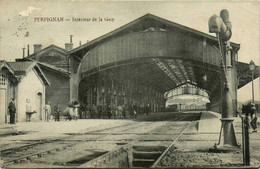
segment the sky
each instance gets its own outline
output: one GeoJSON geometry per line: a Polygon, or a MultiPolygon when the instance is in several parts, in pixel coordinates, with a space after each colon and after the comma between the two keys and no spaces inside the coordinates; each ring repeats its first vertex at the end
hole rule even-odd
{"type": "MultiPolygon", "coordinates": [[[[256,1],[223,1],[219,2],[207,1],[117,1],[97,1],[63,0],[0,0],[0,60],[14,61],[14,58],[22,58],[22,48],[30,44],[30,53],[33,53],[33,44],[42,44],[43,48],[53,44],[64,48],[64,44],[69,42],[69,35],[73,35],[74,48],[79,46],[79,40],[83,44],[90,40],[92,40],[136,19],[148,13],[152,14],[208,34],[208,19],[214,14],[218,15],[222,9],[227,9],[230,14],[230,20],[232,24],[232,36],[230,40],[241,45],[238,55],[238,60],[242,62],[249,63],[251,59],[258,65],[260,65],[260,52],[259,41],[260,33],[259,29],[260,17],[260,2],[256,1]],[[62,22],[35,22],[35,19],[40,17],[61,17],[71,20],[62,22]],[[72,17],[77,18],[90,18],[89,22],[73,22],[72,17]],[[93,21],[93,18],[97,18],[97,21],[93,21]],[[98,21],[100,17],[103,21],[98,21]]],[[[251,84],[249,84],[238,91],[238,99],[242,101],[247,100],[251,98],[251,94],[245,94],[245,91],[251,91],[251,84]]],[[[255,81],[255,97],[260,100],[260,87],[259,78],[255,81]]]]}

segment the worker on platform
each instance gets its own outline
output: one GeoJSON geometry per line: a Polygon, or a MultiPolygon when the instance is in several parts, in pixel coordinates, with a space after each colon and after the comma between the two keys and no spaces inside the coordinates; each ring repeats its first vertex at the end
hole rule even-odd
{"type": "Polygon", "coordinates": [[[117,115],[121,120],[123,111],[123,105],[119,106],[118,106],[116,110],[118,112],[116,113],[117,115]]]}
{"type": "Polygon", "coordinates": [[[111,110],[112,112],[111,108],[111,105],[109,104],[107,104],[106,110],[108,119],[111,119],[112,114],[111,110]]]}
{"type": "Polygon", "coordinates": [[[257,130],[257,118],[258,120],[257,114],[257,110],[254,103],[251,103],[251,112],[250,113],[251,119],[250,123],[252,127],[253,131],[253,134],[255,132],[256,134],[257,130]]]}
{"type": "Polygon", "coordinates": [[[15,100],[13,97],[12,99],[8,106],[10,117],[10,124],[15,124],[15,115],[16,111],[15,100]]]}
{"type": "Polygon", "coordinates": [[[98,119],[100,119],[102,115],[102,109],[103,109],[101,104],[100,103],[97,107],[98,117],[98,119]]]}
{"type": "Polygon", "coordinates": [[[117,117],[117,113],[116,115],[117,111],[116,109],[117,109],[115,102],[114,104],[112,104],[111,108],[111,112],[114,119],[118,118],[117,117]]]}
{"type": "Polygon", "coordinates": [[[126,119],[126,116],[127,106],[128,105],[124,104],[122,106],[122,114],[124,119],[126,119]]]}
{"type": "Polygon", "coordinates": [[[61,110],[59,106],[59,103],[57,103],[54,108],[54,111],[55,121],[60,121],[60,114],[61,110]]]}
{"type": "Polygon", "coordinates": [[[137,104],[135,103],[134,103],[133,107],[133,111],[134,115],[133,113],[135,120],[137,118],[138,108],[137,104]]]}
{"type": "Polygon", "coordinates": [[[80,107],[80,111],[79,118],[81,119],[85,119],[86,117],[85,116],[86,112],[85,114],[86,108],[85,104],[81,104],[80,107]]]}
{"type": "Polygon", "coordinates": [[[131,103],[129,103],[128,106],[128,111],[130,118],[133,118],[134,116],[134,111],[133,107],[131,103]]]}
{"type": "Polygon", "coordinates": [[[98,112],[97,107],[93,102],[91,110],[91,118],[97,118],[98,112]]]}
{"type": "Polygon", "coordinates": [[[85,110],[86,110],[86,118],[91,118],[91,104],[87,103],[85,110]]]}
{"type": "Polygon", "coordinates": [[[49,104],[50,104],[48,101],[47,103],[44,107],[45,113],[45,121],[47,121],[48,123],[50,116],[51,112],[51,108],[49,104]]]}
{"type": "Polygon", "coordinates": [[[144,109],[145,110],[145,114],[148,116],[150,113],[150,108],[149,104],[147,104],[144,109]]]}

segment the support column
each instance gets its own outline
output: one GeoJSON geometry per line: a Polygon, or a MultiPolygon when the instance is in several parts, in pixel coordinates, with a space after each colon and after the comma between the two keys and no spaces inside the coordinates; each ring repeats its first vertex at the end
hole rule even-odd
{"type": "MultiPolygon", "coordinates": [[[[233,102],[232,95],[234,95],[235,87],[234,77],[232,77],[231,53],[231,52],[232,51],[228,50],[224,51],[226,60],[225,64],[226,66],[226,74],[227,82],[224,83],[223,88],[222,110],[222,118],[220,119],[222,124],[221,127],[221,131],[218,145],[215,145],[215,148],[219,151],[234,150],[239,147],[238,146],[234,129],[233,122],[233,116],[235,109],[234,111],[234,106],[233,102]]],[[[228,44],[225,49],[229,49],[229,42],[226,44],[228,44]]]]}
{"type": "Polygon", "coordinates": [[[70,84],[70,100],[74,100],[72,99],[78,100],[78,93],[79,79],[79,75],[76,73],[71,73],[70,84]]]}
{"type": "Polygon", "coordinates": [[[233,117],[237,117],[237,94],[238,86],[237,71],[237,67],[235,63],[237,60],[238,62],[237,54],[237,50],[236,52],[233,48],[231,55],[232,61],[232,76],[234,83],[233,90],[232,94],[233,92],[232,99],[234,108],[233,117]]]}
{"type": "Polygon", "coordinates": [[[237,92],[236,71],[236,67],[234,63],[235,59],[235,51],[231,49],[230,43],[228,40],[226,47],[227,51],[226,52],[226,60],[227,76],[229,87],[230,92],[231,94],[232,100],[233,112],[233,116],[236,117],[237,103],[237,92]]]}

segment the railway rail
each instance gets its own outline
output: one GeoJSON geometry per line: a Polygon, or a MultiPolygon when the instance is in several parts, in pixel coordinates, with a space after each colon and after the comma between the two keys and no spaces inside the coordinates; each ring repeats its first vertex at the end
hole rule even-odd
{"type": "Polygon", "coordinates": [[[198,116],[195,116],[191,121],[180,133],[167,148],[156,161],[151,167],[152,168],[158,167],[157,166],[158,164],[161,160],[167,153],[178,140],[187,128],[193,123],[195,119],[197,119],[198,116]]]}
{"type": "MultiPolygon", "coordinates": [[[[109,160],[113,160],[119,154],[126,151],[130,147],[134,145],[137,142],[148,136],[153,134],[157,130],[162,130],[172,125],[172,123],[167,123],[163,125],[157,127],[147,132],[143,132],[135,133],[136,129],[141,128],[151,129],[154,125],[153,122],[149,122],[142,124],[131,123],[117,126],[114,126],[109,128],[96,130],[88,132],[75,134],[65,137],[57,138],[53,140],[47,140],[41,141],[27,145],[9,149],[3,150],[1,152],[2,158],[4,161],[4,166],[15,165],[19,164],[19,161],[24,160],[39,159],[37,158],[47,157],[51,154],[64,151],[67,149],[73,148],[73,146],[87,142],[96,142],[109,141],[104,138],[119,135],[131,135],[131,137],[127,139],[117,139],[119,140],[114,139],[113,141],[117,141],[119,147],[115,150],[110,151],[105,153],[105,154],[93,159],[91,159],[87,162],[78,166],[82,167],[86,167],[90,166],[94,167],[101,165],[100,159],[109,157],[109,160]]],[[[191,118],[191,115],[184,114],[184,115],[180,117],[176,117],[175,121],[180,121],[184,119],[191,118]]],[[[66,165],[66,162],[62,164],[66,165]]]]}
{"type": "MultiPolygon", "coordinates": [[[[133,158],[131,154],[133,151],[133,147],[141,142],[142,138],[146,137],[154,132],[154,130],[153,129],[152,131],[144,135],[142,135],[131,142],[121,147],[114,151],[109,152],[101,156],[86,163],[79,166],[80,167],[85,168],[85,167],[89,168],[96,167],[107,167],[106,164],[114,160],[125,153],[126,151],[128,154],[128,158],[127,160],[129,163],[127,167],[151,167],[151,166],[145,164],[144,166],[133,166],[133,158]]],[[[183,128],[180,133],[174,141],[170,145],[165,151],[162,156],[161,158],[156,161],[156,165],[173,144],[179,139],[182,134],[192,123],[200,114],[201,113],[197,113],[194,118],[194,114],[187,116],[184,115],[175,121],[180,121],[185,119],[189,120],[189,118],[192,118],[188,125],[183,128]]],[[[164,129],[174,124],[166,124],[166,125],[159,127],[164,129]]],[[[125,167],[127,166],[118,166],[121,167],[125,167]]],[[[149,140],[152,141],[157,141],[155,140],[149,140]]],[[[159,128],[155,129],[155,130],[159,130],[157,129],[159,128]]],[[[112,167],[114,166],[109,166],[112,167]]]]}
{"type": "MultiPolygon", "coordinates": [[[[20,160],[25,159],[29,160],[32,158],[37,157],[41,157],[45,155],[49,154],[54,151],[60,151],[72,146],[75,145],[75,142],[70,139],[78,137],[78,135],[87,135],[96,132],[104,131],[108,131],[117,128],[124,128],[129,126],[132,124],[127,124],[125,125],[116,126],[104,129],[100,129],[93,131],[85,133],[80,133],[76,135],[71,135],[66,137],[56,138],[58,139],[40,141],[32,144],[26,145],[19,147],[12,148],[4,150],[1,151],[2,158],[5,162],[4,161],[4,166],[14,163],[18,163],[19,161],[20,160]],[[37,151],[42,148],[36,148],[36,146],[43,145],[47,146],[45,145],[49,144],[53,147],[52,148],[45,150],[41,151],[37,151]],[[26,150],[32,151],[33,152],[26,152],[26,150]],[[56,144],[56,145],[53,149],[54,144],[56,144]],[[5,159],[11,159],[6,161],[5,160],[5,159]],[[70,141],[65,141],[63,140],[68,140],[70,141]],[[17,156],[17,153],[19,157],[15,157],[17,156]],[[20,156],[19,152],[21,152],[20,156]]],[[[86,141],[84,140],[80,140],[76,143],[79,144],[81,142],[86,141]]],[[[102,137],[104,136],[99,136],[102,137]]]]}

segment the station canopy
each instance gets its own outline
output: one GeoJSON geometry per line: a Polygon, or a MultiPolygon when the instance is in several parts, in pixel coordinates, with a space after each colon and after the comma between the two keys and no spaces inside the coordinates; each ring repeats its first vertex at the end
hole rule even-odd
{"type": "MultiPolygon", "coordinates": [[[[220,83],[221,80],[220,75],[222,71],[221,59],[219,51],[218,41],[216,37],[207,34],[187,27],[167,20],[150,14],[147,14],[139,18],[98,38],[93,40],[70,51],[69,57],[73,57],[74,72],[78,73],[81,81],[94,74],[101,74],[106,75],[107,72],[117,74],[130,79],[136,78],[141,83],[154,88],[161,92],[166,92],[184,84],[190,83],[208,91],[209,95],[214,95],[214,93],[219,93],[220,83]]],[[[239,81],[238,89],[242,87],[251,81],[251,72],[248,64],[240,62],[236,62],[231,66],[236,66],[237,70],[237,77],[239,81]]],[[[234,56],[238,52],[241,45],[231,42],[232,51],[234,56]]],[[[254,74],[254,78],[259,77],[259,68],[257,65],[254,74]]]]}

